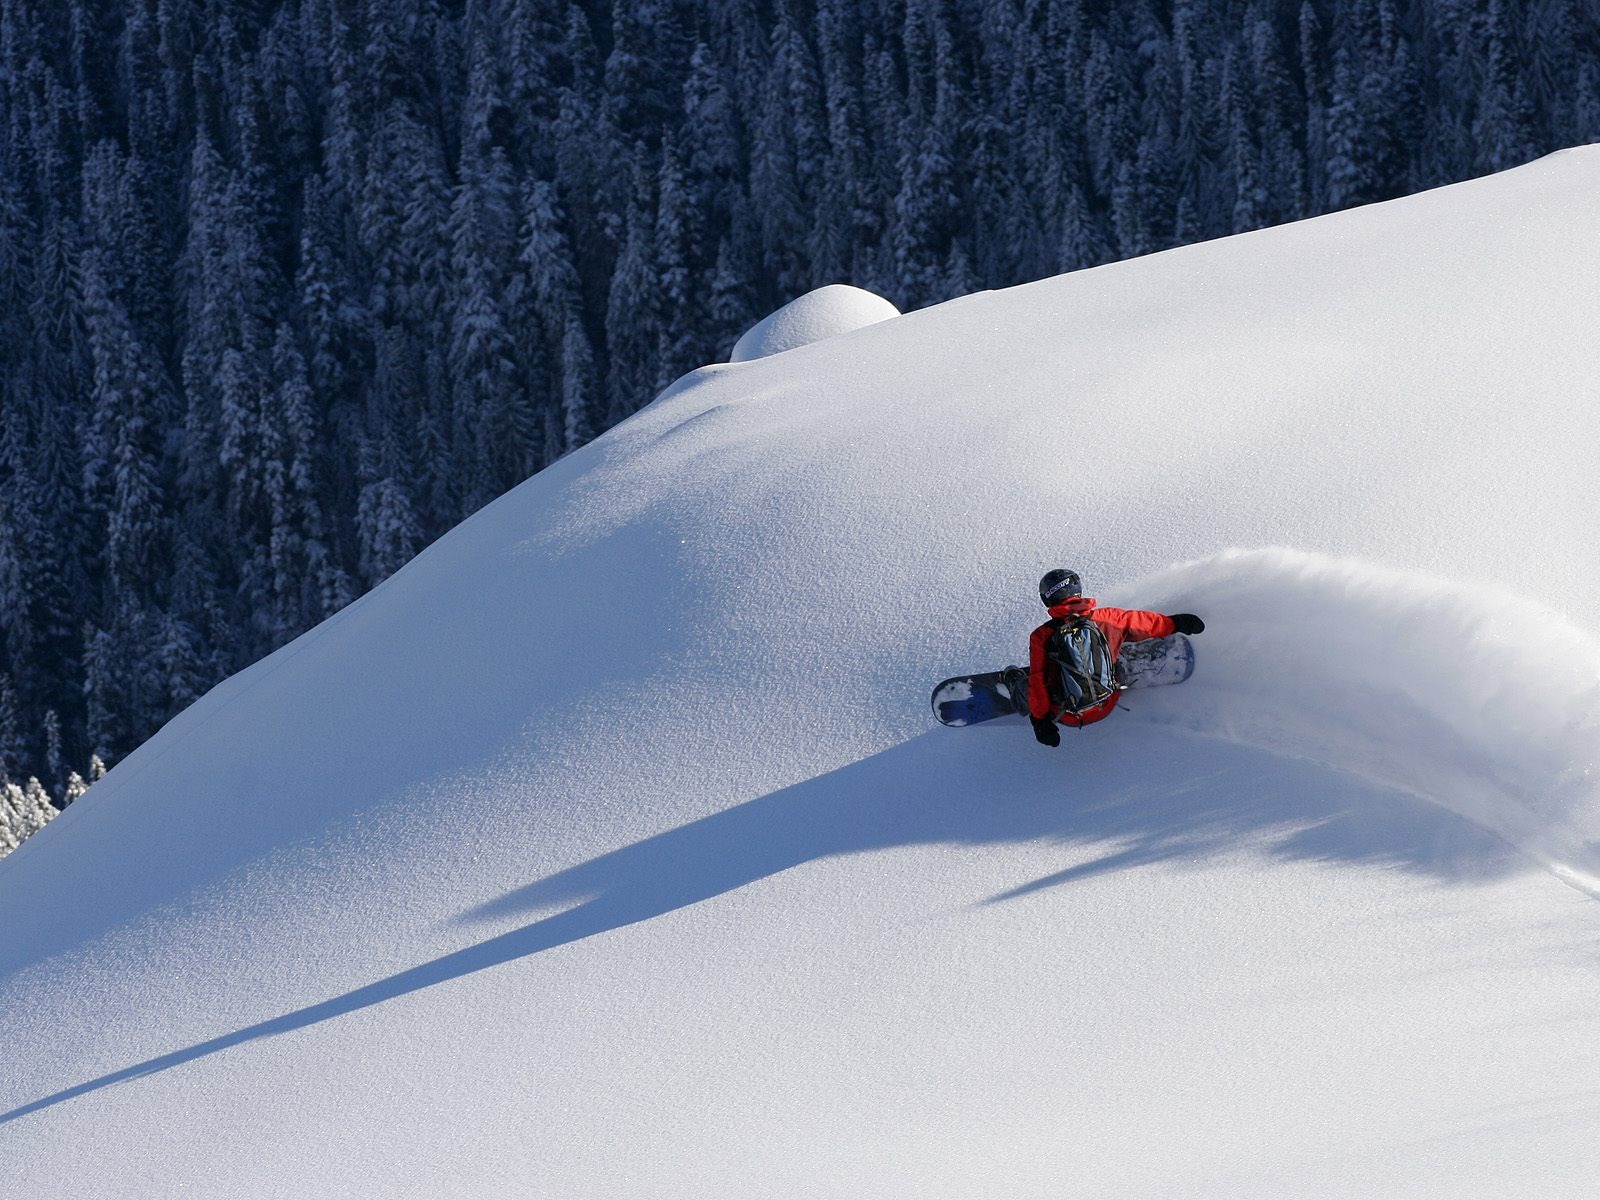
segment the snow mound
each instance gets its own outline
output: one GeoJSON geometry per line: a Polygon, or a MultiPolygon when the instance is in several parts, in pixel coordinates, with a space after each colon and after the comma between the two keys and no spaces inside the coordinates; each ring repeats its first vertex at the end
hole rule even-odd
{"type": "Polygon", "coordinates": [[[1182,699],[1157,693],[1137,706],[1204,735],[1323,763],[1437,803],[1510,842],[1569,881],[1600,897],[1600,641],[1542,604],[1505,593],[1352,560],[1282,549],[1233,551],[1171,568],[1138,583],[1129,593],[1164,611],[1210,611],[1213,621],[1201,641],[1201,668],[1182,699]]]}
{"type": "Polygon", "coordinates": [[[753,326],[740,337],[731,353],[730,362],[739,363],[766,357],[900,316],[899,310],[888,300],[869,291],[849,285],[831,284],[811,291],[780,308],[753,326]]]}

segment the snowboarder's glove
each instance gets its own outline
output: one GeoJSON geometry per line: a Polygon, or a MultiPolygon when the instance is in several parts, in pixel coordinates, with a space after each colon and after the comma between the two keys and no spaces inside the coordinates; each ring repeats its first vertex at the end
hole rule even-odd
{"type": "Polygon", "coordinates": [[[1035,737],[1041,744],[1051,747],[1058,747],[1060,743],[1060,734],[1058,726],[1053,720],[1030,717],[1035,737]]]}
{"type": "Polygon", "coordinates": [[[1197,615],[1186,613],[1172,614],[1170,618],[1174,624],[1176,632],[1188,635],[1203,633],[1205,627],[1204,623],[1197,615]]]}

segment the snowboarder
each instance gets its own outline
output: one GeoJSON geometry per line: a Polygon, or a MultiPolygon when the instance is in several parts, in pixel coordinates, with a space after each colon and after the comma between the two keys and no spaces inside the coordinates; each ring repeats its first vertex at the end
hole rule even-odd
{"type": "MultiPolygon", "coordinates": [[[[1120,695],[1114,668],[1124,643],[1202,632],[1206,626],[1197,615],[1186,613],[1168,615],[1147,611],[1098,607],[1094,598],[1083,596],[1080,576],[1072,570],[1056,569],[1042,577],[1038,591],[1051,619],[1033,631],[1030,640],[1030,658],[1026,681],[1027,709],[1037,741],[1052,748],[1060,745],[1059,723],[1080,727],[1103,719],[1115,709],[1120,695]]],[[[1019,691],[1023,680],[1013,677],[1013,684],[1019,691]]]]}

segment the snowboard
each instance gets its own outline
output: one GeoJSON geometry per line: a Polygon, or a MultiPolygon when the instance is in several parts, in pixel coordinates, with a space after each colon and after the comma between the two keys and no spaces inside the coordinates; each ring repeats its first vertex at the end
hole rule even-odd
{"type": "MultiPolygon", "coordinates": [[[[1027,713],[1027,670],[1014,666],[1004,670],[947,679],[934,688],[931,705],[939,722],[957,727],[981,723],[1001,717],[1027,713]]],[[[1192,675],[1196,663],[1192,641],[1181,633],[1165,638],[1124,643],[1116,665],[1119,680],[1129,690],[1182,683],[1192,675]]]]}

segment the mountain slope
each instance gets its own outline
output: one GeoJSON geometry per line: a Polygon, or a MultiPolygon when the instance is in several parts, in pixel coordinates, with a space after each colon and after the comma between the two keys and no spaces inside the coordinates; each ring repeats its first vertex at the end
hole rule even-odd
{"type": "Polygon", "coordinates": [[[763,359],[696,371],[628,423],[492,504],[355,606],[206,696],[0,867],[0,901],[14,919],[0,961],[9,1030],[0,1135],[26,1194],[767,1195],[1300,1194],[1512,1195],[1592,1177],[1600,1019],[1584,1001],[1594,986],[1600,644],[1582,626],[1600,606],[1591,317],[1600,299],[1600,152],[1586,148],[1475,184],[950,303],[763,359]],[[1039,573],[1065,563],[1106,600],[1202,613],[1198,676],[1046,752],[1017,724],[931,730],[925,693],[939,677],[1020,657],[1039,573]]]}

